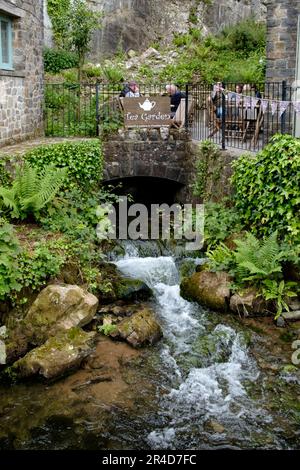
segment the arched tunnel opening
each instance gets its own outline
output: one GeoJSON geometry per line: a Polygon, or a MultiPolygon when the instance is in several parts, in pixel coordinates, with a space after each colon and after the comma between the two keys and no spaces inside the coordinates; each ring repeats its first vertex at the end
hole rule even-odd
{"type": "Polygon", "coordinates": [[[110,187],[115,194],[129,197],[130,196],[132,203],[136,203],[143,204],[149,208],[152,204],[160,204],[164,203],[171,205],[176,202],[179,202],[178,198],[180,191],[184,188],[184,184],[180,183],[176,181],[164,178],[143,176],[133,177],[117,178],[103,182],[104,187],[110,187]]]}

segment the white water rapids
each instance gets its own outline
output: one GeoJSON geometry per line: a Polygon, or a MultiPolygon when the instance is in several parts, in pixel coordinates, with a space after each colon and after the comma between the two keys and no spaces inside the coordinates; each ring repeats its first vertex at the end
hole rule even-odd
{"type": "Polygon", "coordinates": [[[163,424],[150,432],[147,439],[152,449],[201,448],[207,434],[205,426],[212,421],[217,423],[218,429],[209,430],[208,446],[224,445],[237,441],[237,449],[240,435],[243,432],[243,440],[250,440],[252,431],[262,423],[269,423],[272,419],[248,397],[244,385],[245,381],[253,382],[257,380],[259,373],[254,360],[250,357],[242,334],[220,322],[208,333],[206,327],[208,323],[207,313],[197,305],[185,300],[180,296],[179,275],[174,259],[170,256],[148,257],[139,257],[137,249],[130,244],[123,258],[115,262],[118,268],[124,275],[143,280],[153,290],[155,299],[154,308],[164,332],[164,340],[160,343],[161,371],[162,377],[168,378],[169,384],[165,394],[160,397],[160,416],[163,424]],[[197,349],[197,343],[203,339],[213,345],[207,357],[203,359],[201,349],[197,349]],[[203,441],[199,443],[199,435],[203,441]]]}

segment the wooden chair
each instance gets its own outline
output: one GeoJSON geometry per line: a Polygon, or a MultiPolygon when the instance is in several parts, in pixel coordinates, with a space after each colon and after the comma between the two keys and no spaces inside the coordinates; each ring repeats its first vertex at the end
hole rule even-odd
{"type": "Polygon", "coordinates": [[[211,96],[209,96],[206,101],[207,107],[207,117],[208,127],[210,130],[210,135],[209,133],[208,138],[212,137],[221,129],[222,123],[221,119],[217,118],[216,113],[216,108],[212,100],[211,96]]]}

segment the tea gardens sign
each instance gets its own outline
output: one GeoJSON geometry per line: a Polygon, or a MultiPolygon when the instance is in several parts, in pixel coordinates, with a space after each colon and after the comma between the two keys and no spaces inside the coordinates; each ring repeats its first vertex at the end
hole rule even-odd
{"type": "Polygon", "coordinates": [[[170,97],[153,96],[155,97],[137,97],[139,98],[132,97],[124,98],[123,104],[124,110],[124,125],[127,127],[136,127],[134,126],[142,127],[167,126],[171,124],[170,97]]]}

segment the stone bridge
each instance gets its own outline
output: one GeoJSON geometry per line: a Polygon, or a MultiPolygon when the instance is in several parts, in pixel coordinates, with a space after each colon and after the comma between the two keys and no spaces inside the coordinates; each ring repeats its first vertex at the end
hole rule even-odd
{"type": "Polygon", "coordinates": [[[190,185],[194,171],[194,162],[195,156],[191,149],[191,141],[188,133],[184,130],[170,130],[166,128],[154,128],[148,129],[138,128],[134,130],[125,130],[111,140],[107,141],[104,145],[105,166],[104,171],[104,182],[111,183],[121,180],[132,178],[153,178],[153,181],[165,181],[166,185],[173,183],[180,189],[181,196],[188,197],[190,192],[190,185]]]}

